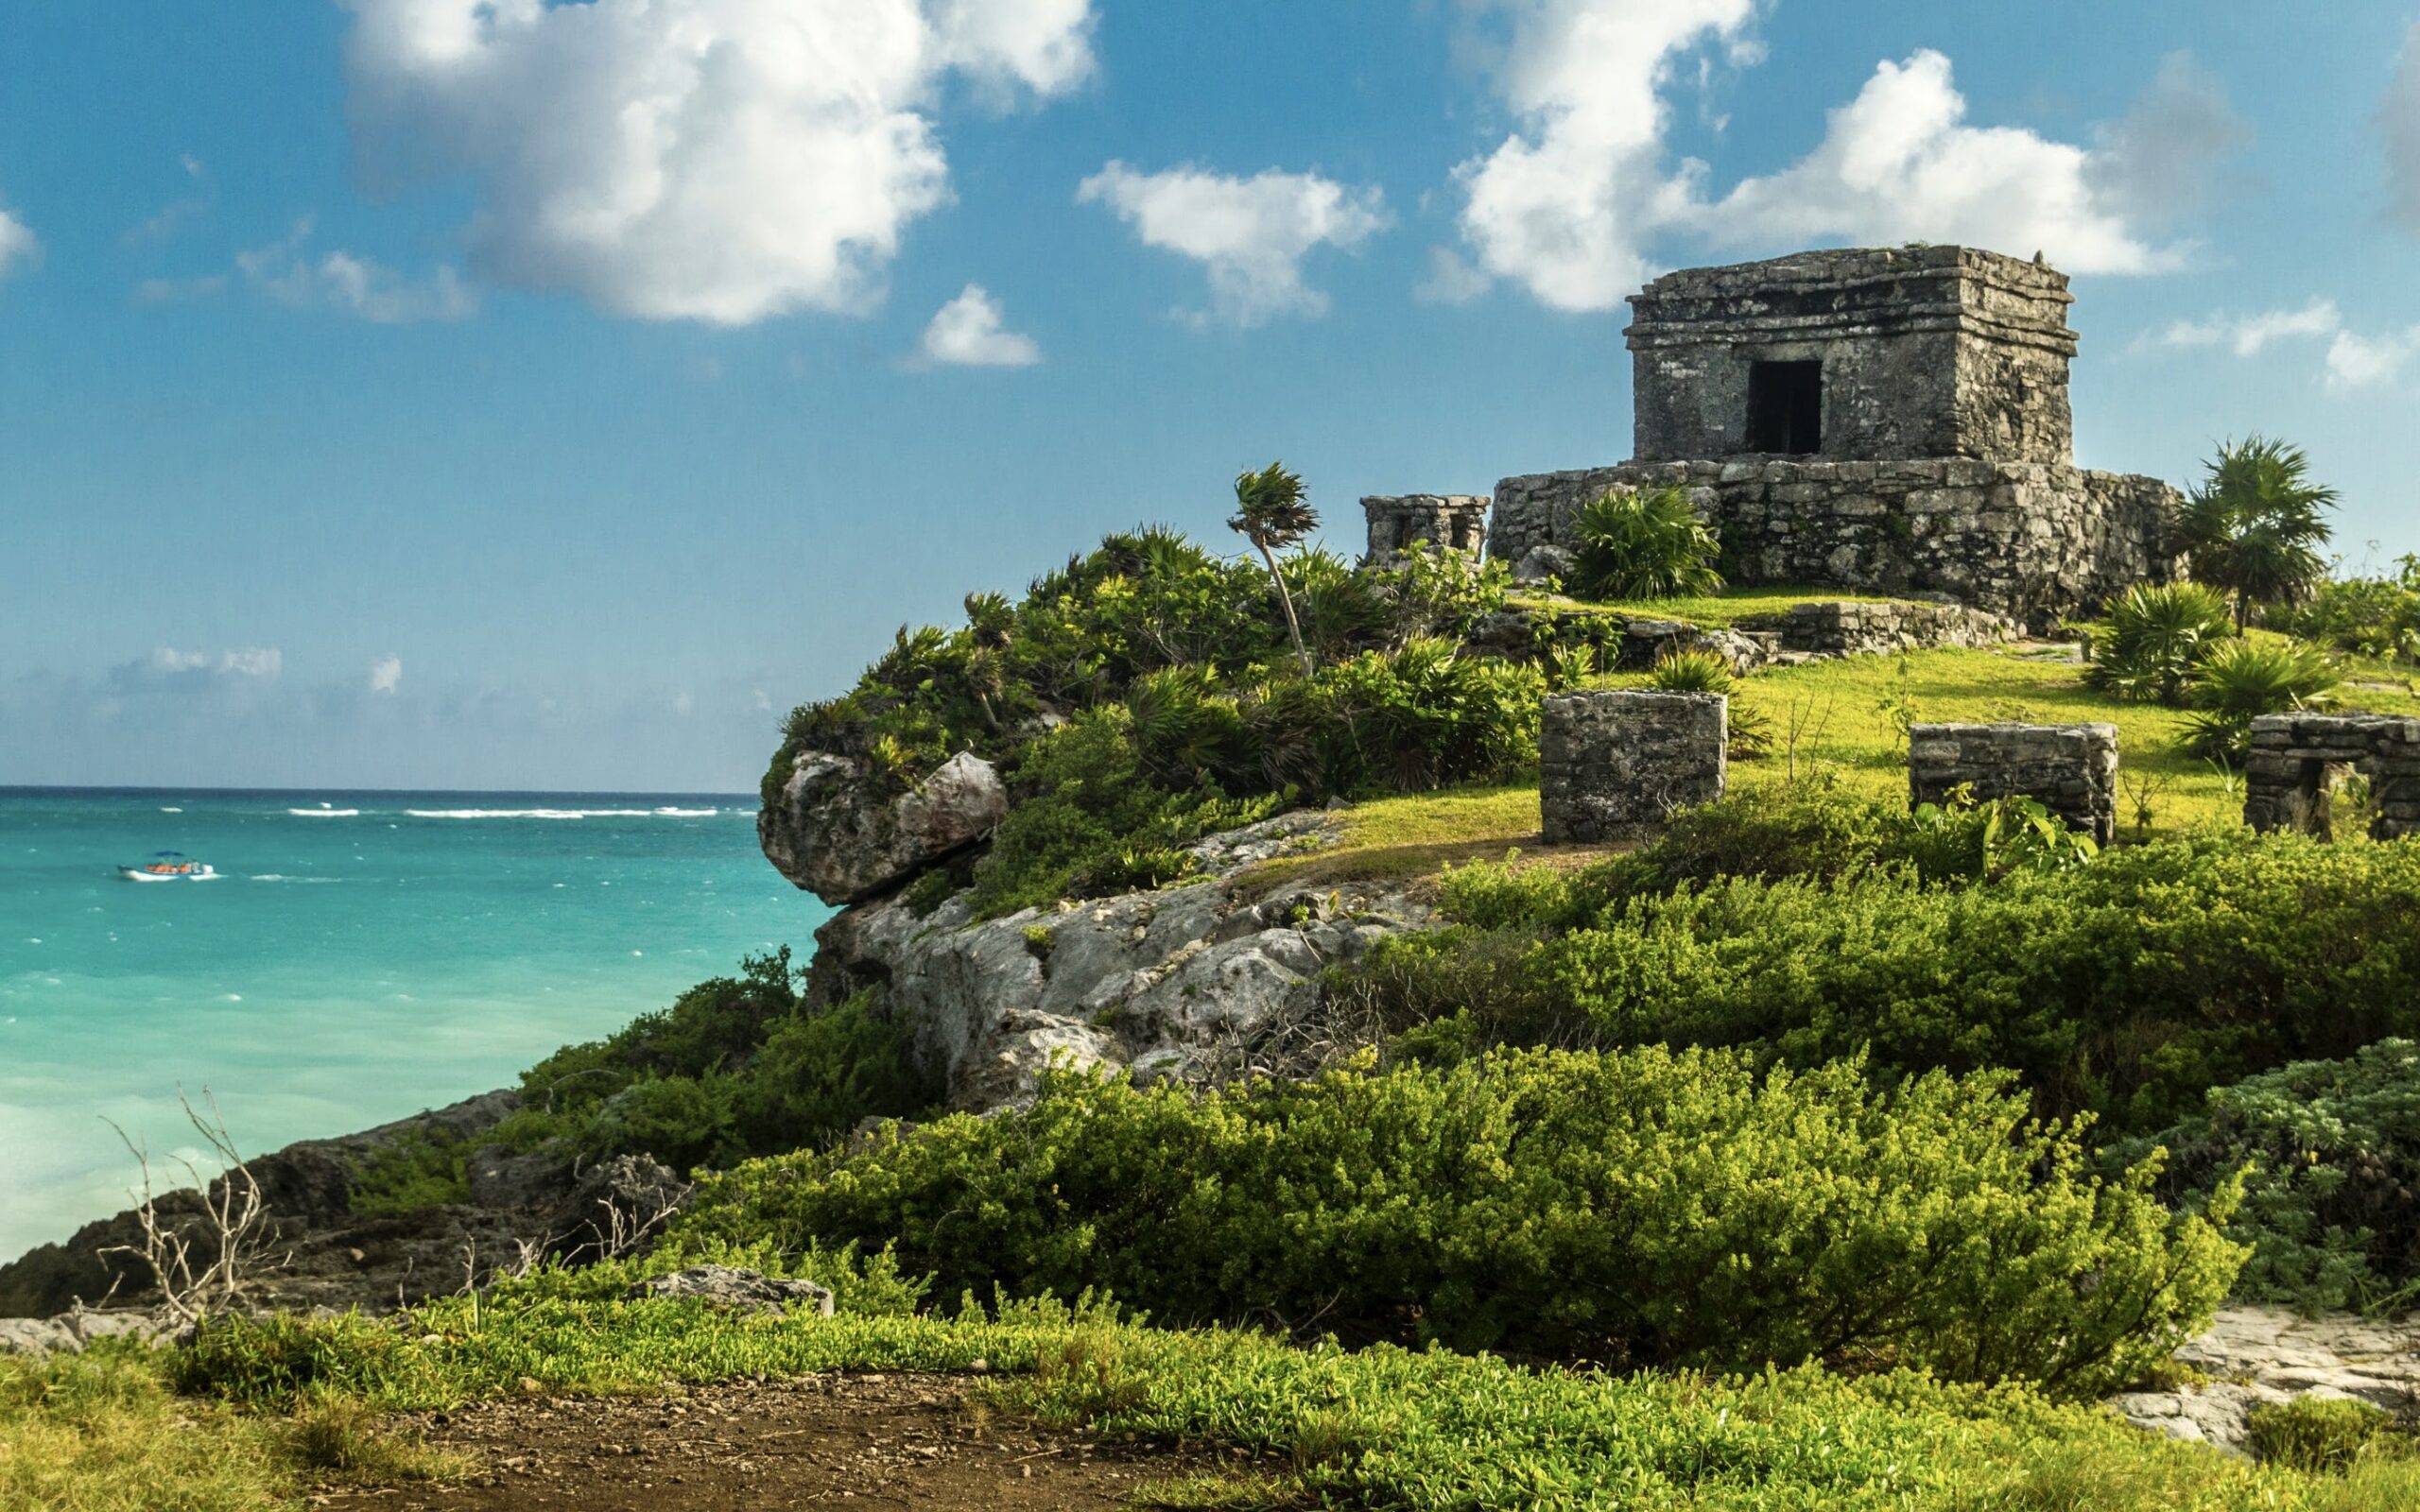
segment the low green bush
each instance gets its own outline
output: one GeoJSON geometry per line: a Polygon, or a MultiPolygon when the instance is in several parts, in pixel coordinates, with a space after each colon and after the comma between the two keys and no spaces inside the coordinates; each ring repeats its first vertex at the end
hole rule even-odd
{"type": "Polygon", "coordinates": [[[364,1218],[391,1217],[436,1206],[467,1201],[469,1141],[444,1127],[413,1128],[354,1160],[347,1196],[351,1212],[364,1218]]]}
{"type": "Polygon", "coordinates": [[[1713,529],[1698,517],[1684,489],[1670,487],[1610,490],[1582,507],[1573,523],[1576,546],[1571,586],[1582,595],[1602,599],[1646,599],[1712,594],[1723,586],[1715,565],[1721,545],[1713,529]]]}
{"type": "Polygon", "coordinates": [[[2395,1038],[2366,1046],[2344,1059],[2299,1062],[2209,1091],[2204,1108],[2158,1134],[2125,1146],[2120,1155],[2135,1155],[2156,1143],[2170,1151],[2164,1189],[2187,1204],[2246,1166],[2250,1172],[2229,1232],[2252,1249],[2238,1292],[2250,1299],[2286,1303],[2312,1313],[2351,1308],[2372,1311],[2406,1306],[2420,1290],[2420,1043],[2395,1038]]]}
{"type": "Polygon", "coordinates": [[[2109,605],[2106,622],[2092,628],[2085,644],[2091,661],[2083,675],[2087,685],[2123,699],[2180,705],[2195,668],[2210,648],[2238,634],[2226,595],[2198,583],[2161,585],[2136,585],[2109,605]]]}
{"type": "Polygon", "coordinates": [[[2338,579],[2321,583],[2306,602],[2273,607],[2264,615],[2263,624],[2308,641],[2365,656],[2420,663],[2420,554],[2397,558],[2395,575],[2338,579]]]}
{"type": "Polygon", "coordinates": [[[917,1115],[939,1100],[940,1088],[916,1063],[907,1029],[876,1012],[865,994],[825,1006],[808,1005],[786,949],[747,959],[738,978],[715,978],[686,991],[669,1009],[644,1016],[606,1040],[565,1046],[522,1075],[520,1109],[497,1131],[501,1141],[521,1148],[557,1147],[591,1160],[627,1153],[646,1153],[678,1169],[726,1165],[745,1157],[829,1143],[868,1117],[917,1115]]]}
{"type": "Polygon", "coordinates": [[[2334,1472],[2348,1469],[2366,1448],[2390,1427],[2390,1415],[2372,1404],[2358,1400],[2304,1395],[2284,1402],[2265,1402],[2255,1406],[2247,1416],[2246,1445],[2258,1459],[2311,1473],[2334,1472]]]}
{"type": "MultiPolygon", "coordinates": [[[[1692,884],[1685,857],[1674,859],[1684,885],[1669,892],[1631,890],[1625,879],[1656,875],[1645,859],[1574,880],[1530,881],[1491,867],[1456,873],[1444,891],[1454,928],[1390,940],[1348,971],[1344,988],[1364,992],[1382,1022],[1398,1028],[1460,1008],[1464,1022],[1441,1043],[1725,1044],[1805,1066],[1868,1050],[1879,1074],[2001,1067],[2016,1070],[2045,1115],[2098,1114],[2111,1133],[2148,1133],[2198,1109],[2205,1089],[2301,1059],[2341,1057],[2386,1036],[2420,1032],[2420,845],[2324,846],[2297,836],[2213,832],[2112,850],[2080,868],[2013,871],[1985,885],[1928,885],[1916,869],[1861,865],[1872,850],[1853,819],[1845,833],[1813,824],[1806,843],[1833,875],[1730,877],[1692,884]]],[[[1754,829],[1738,855],[1786,850],[1754,829]]]]}
{"type": "Polygon", "coordinates": [[[2248,752],[2252,721],[2259,715],[2329,708],[2336,700],[2342,676],[2326,653],[2304,644],[2235,641],[2213,647],[2197,662],[2187,683],[2187,699],[2193,712],[2188,718],[2186,738],[2189,749],[2206,758],[2240,766],[2248,752]]]}
{"type": "Polygon", "coordinates": [[[935,1290],[1075,1296],[1104,1290],[1164,1319],[1252,1321],[1357,1341],[1404,1338],[1640,1366],[1745,1369],[1820,1359],[1858,1369],[1913,1364],[1960,1380],[2026,1379],[2079,1395],[2115,1388],[2203,1324],[2232,1279],[2239,1254],[2201,1216],[2172,1220],[2150,1194],[2155,1160],[2106,1183],[2086,1177],[2074,1133],[2032,1124],[2004,1077],[1927,1075],[1878,1092],[1853,1063],[1759,1077],[1741,1056],[1648,1049],[1617,1054],[1502,1052],[1444,1070],[1337,1071],[1308,1084],[1265,1083],[1206,1094],[1062,1073],[1031,1106],[981,1118],[957,1115],[848,1153],[755,1162],[708,1181],[673,1242],[763,1243],[778,1249],[892,1243],[903,1269],[932,1274],[935,1290]]]}

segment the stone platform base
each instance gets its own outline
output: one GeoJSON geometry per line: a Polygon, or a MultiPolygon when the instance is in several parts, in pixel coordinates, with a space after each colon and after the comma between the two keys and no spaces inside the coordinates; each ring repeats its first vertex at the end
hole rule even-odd
{"type": "Polygon", "coordinates": [[[1860,593],[1897,595],[1935,593],[2045,628],[2059,617],[2086,610],[2135,583],[2168,581],[2178,564],[2167,542],[2182,495],[2161,480],[2040,463],[1996,463],[1959,457],[1861,462],[1749,458],[1727,461],[1642,463],[1504,478],[1497,485],[1488,543],[1489,555],[1515,567],[1538,549],[1571,550],[1574,519],[1582,507],[1612,489],[1681,486],[1721,536],[1725,575],[1736,586],[1820,584],[1860,593]]]}

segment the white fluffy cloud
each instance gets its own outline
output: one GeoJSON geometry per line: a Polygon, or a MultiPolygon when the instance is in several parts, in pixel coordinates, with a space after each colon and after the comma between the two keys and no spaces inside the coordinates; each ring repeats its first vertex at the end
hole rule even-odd
{"type": "Polygon", "coordinates": [[[2377,124],[2382,135],[2388,173],[2389,213],[2397,224],[2420,233],[2420,21],[2415,21],[2407,32],[2392,81],[2377,114],[2377,124]]]}
{"type": "Polygon", "coordinates": [[[403,664],[399,657],[391,654],[373,661],[368,675],[368,686],[373,694],[393,694],[400,688],[403,673],[403,664]]]}
{"type": "Polygon", "coordinates": [[[39,261],[41,244],[30,229],[5,209],[0,209],[0,282],[39,261]]]}
{"type": "Polygon", "coordinates": [[[2315,298],[2300,307],[2238,315],[2221,312],[2201,320],[2176,320],[2155,337],[2157,345],[2174,348],[2226,348],[2238,356],[2252,357],[2277,340],[2304,337],[2325,337],[2338,332],[2342,320],[2333,301],[2315,298]]]}
{"type": "MultiPolygon", "coordinates": [[[[1484,9],[1511,17],[1498,87],[1522,129],[1456,171],[1465,200],[1460,229],[1478,273],[1519,283],[1545,304],[1572,311],[1612,309],[1665,264],[1658,251],[1671,240],[1737,252],[1774,252],[1822,243],[1967,242],[2023,256],[2039,249],[2070,272],[2143,272],[2174,266],[2181,250],[2153,241],[2147,230],[2182,213],[2245,134],[2213,78],[2173,55],[2133,110],[2085,146],[2053,141],[2027,129],[1970,125],[1946,56],[1928,49],[1879,64],[1853,100],[1830,112],[1823,139],[1793,165],[1712,193],[1703,163],[1667,161],[1673,90],[1706,76],[1717,54],[1738,65],[1762,60],[1752,35],[1755,0],[1484,0],[1484,9]]],[[[1427,297],[1467,297],[1474,279],[1431,276],[1427,297]]]]}
{"type": "Polygon", "coordinates": [[[1880,246],[1910,239],[1972,243],[2022,257],[2042,249],[2062,268],[2075,272],[2146,272],[2175,266],[2176,252],[2151,245],[2136,233],[2123,208],[2097,186],[2093,153],[2021,129],[1970,127],[1945,55],[1926,48],[1898,64],[1884,60],[1853,101],[1831,112],[1825,137],[1808,156],[1778,174],[1746,180],[1692,217],[1718,244],[1767,247],[1835,238],[1880,246]]]}
{"type": "Polygon", "coordinates": [[[356,18],[348,46],[352,113],[364,169],[383,184],[447,171],[475,175],[482,201],[469,232],[474,272],[499,283],[573,292],[616,315],[739,324],[805,309],[860,311],[873,303],[905,226],[947,200],[947,165],[929,112],[942,80],[955,72],[997,95],[1061,94],[1091,72],[1089,0],[608,0],[571,6],[533,0],[344,0],[356,18]]]}
{"type": "Polygon", "coordinates": [[[1030,336],[1004,330],[1002,309],[979,284],[969,283],[958,296],[941,307],[924,331],[918,352],[925,362],[940,365],[1009,367],[1031,366],[1042,361],[1039,346],[1030,336]]]}
{"type": "MultiPolygon", "coordinates": [[[[314,223],[306,216],[282,241],[237,254],[236,266],[249,281],[278,301],[301,308],[330,308],[377,324],[461,319],[475,311],[476,297],[451,266],[440,266],[426,283],[415,283],[374,261],[340,249],[318,254],[306,249],[314,223]]],[[[137,287],[137,298],[157,301],[217,292],[224,280],[202,279],[180,283],[151,280],[137,287]]]]}
{"type": "Polygon", "coordinates": [[[1267,170],[1247,179],[1185,166],[1147,174],[1114,160],[1080,185],[1078,202],[1103,202],[1132,226],[1142,242],[1201,262],[1208,273],[1214,318],[1251,328],[1282,315],[1319,316],[1328,308],[1327,296],[1304,282],[1302,262],[1320,246],[1352,249],[1391,223],[1376,186],[1349,187],[1317,175],[1267,170]]]}
{"type": "Polygon", "coordinates": [[[2326,379],[2329,387],[2340,392],[2380,386],[2394,381],[2420,350],[2420,324],[2400,332],[2369,337],[2352,331],[2338,331],[2326,352],[2326,379]]]}
{"type": "MultiPolygon", "coordinates": [[[[1486,156],[1463,163],[1456,174],[1467,198],[1461,227],[1481,273],[1520,283],[1547,305],[1572,310],[1609,309],[1636,289],[1652,269],[1646,244],[1656,232],[1686,215],[1694,194],[1687,174],[1668,177],[1661,159],[1670,110],[1666,94],[1685,54],[1710,44],[1742,45],[1756,10],[1754,0],[1507,0],[1490,9],[1511,10],[1513,26],[1499,75],[1500,92],[1525,126],[1486,156]]],[[[1447,282],[1450,291],[1467,294],[1474,286],[1468,278],[1447,282]]]]}
{"type": "Polygon", "coordinates": [[[282,671],[282,652],[276,648],[251,647],[216,652],[186,651],[165,646],[156,648],[146,658],[111,668],[111,683],[122,691],[149,686],[173,685],[194,686],[238,679],[263,681],[277,679],[282,671]]]}

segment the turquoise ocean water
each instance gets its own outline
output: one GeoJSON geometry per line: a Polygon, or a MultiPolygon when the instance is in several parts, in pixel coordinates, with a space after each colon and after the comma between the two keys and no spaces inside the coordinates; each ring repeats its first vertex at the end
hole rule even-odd
{"type": "Polygon", "coordinates": [[[0,789],[0,1261],[124,1206],[133,1164],[105,1118],[161,1153],[192,1148],[175,1097],[209,1087],[246,1153],[354,1129],[503,1085],[559,1043],[604,1035],[704,977],[734,971],[741,955],[789,942],[803,960],[828,909],[775,874],[754,843],[754,796],[108,791],[0,789]],[[119,879],[114,867],[175,849],[216,868],[220,880],[147,885],[119,879]]]}

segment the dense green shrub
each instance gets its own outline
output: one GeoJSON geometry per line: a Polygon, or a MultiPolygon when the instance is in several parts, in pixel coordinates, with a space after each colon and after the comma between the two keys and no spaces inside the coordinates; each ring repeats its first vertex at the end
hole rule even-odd
{"type": "Polygon", "coordinates": [[[2420,1044],[2393,1038],[2365,1047],[2345,1059],[2298,1062],[2208,1092],[2206,1108],[2150,1139],[2132,1143],[2123,1152],[2133,1155],[2155,1143],[2170,1151],[2165,1189],[2188,1202],[2244,1166],[2252,1168],[2230,1233],[2253,1250],[2239,1283],[2240,1296],[2312,1310],[2399,1308],[2420,1294],[2420,1044]]]}
{"type": "Polygon", "coordinates": [[[367,1218],[392,1217],[435,1206],[467,1201],[469,1142],[462,1136],[441,1126],[410,1129],[354,1160],[347,1205],[354,1215],[367,1218]]]}
{"type": "MultiPolygon", "coordinates": [[[[969,594],[963,627],[905,629],[846,696],[794,710],[763,784],[770,802],[802,748],[828,750],[864,761],[875,778],[904,788],[959,749],[1003,760],[1055,719],[1124,699],[1136,679],[1169,668],[1192,669],[1232,694],[1300,668],[1294,664],[1276,583],[1253,560],[1216,556],[1171,530],[1150,528],[1107,537],[1098,548],[1035,580],[1019,601],[993,593],[969,594]]],[[[1476,617],[1502,605],[1510,575],[1431,548],[1392,570],[1360,574],[1322,550],[1280,558],[1279,578],[1302,612],[1304,633],[1314,654],[1330,662],[1366,651],[1391,651],[1423,636],[1460,634],[1476,617]]]]}
{"type": "Polygon", "coordinates": [[[2126,700],[2181,704],[2195,666],[2213,645],[2238,633],[2225,595],[2195,582],[2161,585],[2136,585],[2109,605],[2107,621],[2092,629],[2086,644],[2090,661],[2083,677],[2087,685],[2126,700]]]}
{"type": "Polygon", "coordinates": [[[2330,707],[2342,679],[2328,655],[2307,645],[2237,641],[2211,647],[2196,663],[2187,685],[2187,701],[2195,712],[2187,720],[2187,744],[2205,758],[2240,765],[2248,751],[2252,720],[2260,715],[2330,707]]]}
{"type": "Polygon", "coordinates": [[[1439,1044],[1659,1042],[1746,1046],[1799,1065],[1866,1049],[1882,1074],[1997,1066],[2016,1069],[2044,1114],[2098,1113],[2115,1132],[2147,1132],[2198,1108],[2204,1090],[2298,1059],[2342,1056],[2383,1036],[2420,1034],[2420,845],[2325,846],[2295,836],[2212,832],[2111,851],[2082,868],[2014,871],[1985,885],[1930,886],[1906,867],[1854,869],[1859,839],[1819,832],[1813,843],[1853,868],[1824,877],[1729,877],[1667,893],[1614,893],[1605,876],[1530,884],[1488,868],[1455,873],[1444,894],[1449,911],[1470,920],[1440,933],[1392,939],[1353,970],[1347,985],[1370,995],[1382,1020],[1403,1025],[1460,1008],[1468,1019],[1439,1044]]]}
{"type": "Polygon", "coordinates": [[[2257,1458],[2313,1474],[2348,1469],[2363,1450],[2390,1427],[2388,1413],[2367,1402],[2346,1398],[2326,1399],[2307,1395],[2286,1401],[2256,1404],[2247,1416],[2246,1445],[2257,1458]]]}
{"type": "Polygon", "coordinates": [[[2338,579],[2320,584],[2306,602],[2272,609],[2262,623],[2297,637],[2360,655],[2420,662],[2420,554],[2397,558],[2395,575],[2338,579]]]}
{"type": "Polygon", "coordinates": [[[939,1088],[916,1066],[906,1029],[875,1012],[864,995],[819,1008],[804,1002],[786,946],[772,954],[748,958],[738,978],[715,978],[688,990],[667,1010],[646,1015],[605,1040],[564,1046],[522,1075],[522,1108],[504,1125],[499,1137],[521,1148],[558,1147],[589,1159],[645,1152],[679,1170],[828,1143],[867,1117],[917,1115],[939,1099],[939,1088]]]}
{"type": "Polygon", "coordinates": [[[2156,1161],[2105,1184],[2084,1177],[2074,1135],[2032,1124],[2002,1077],[1928,1075],[1879,1093],[1853,1063],[1758,1077],[1742,1056],[1648,1049],[1619,1054],[1504,1052],[1448,1070],[1337,1071],[1310,1083],[1262,1083],[1205,1095],[1065,1073],[1028,1108],[950,1118],[850,1154],[761,1161],[710,1181],[677,1231],[682,1244],[717,1236],[779,1247],[892,1243],[905,1269],[933,1271],[937,1289],[1073,1296],[1099,1287],[1165,1319],[1243,1319],[1359,1341],[1409,1337],[1636,1365],[1747,1368],[1823,1358],[1853,1368],[1918,1364],[1954,1380],[2025,1378],[2081,1394],[2119,1385],[2203,1322],[2232,1279],[2238,1253],[2201,1218],[2171,1219],[2150,1195],[2156,1161]]]}
{"type": "Polygon", "coordinates": [[[1721,546],[1713,529],[1698,517],[1682,488],[1665,488],[1610,490],[1582,507],[1573,524],[1577,546],[1572,576],[1572,589],[1584,596],[1607,599],[1675,597],[1712,593],[1723,586],[1714,564],[1721,546]]]}

